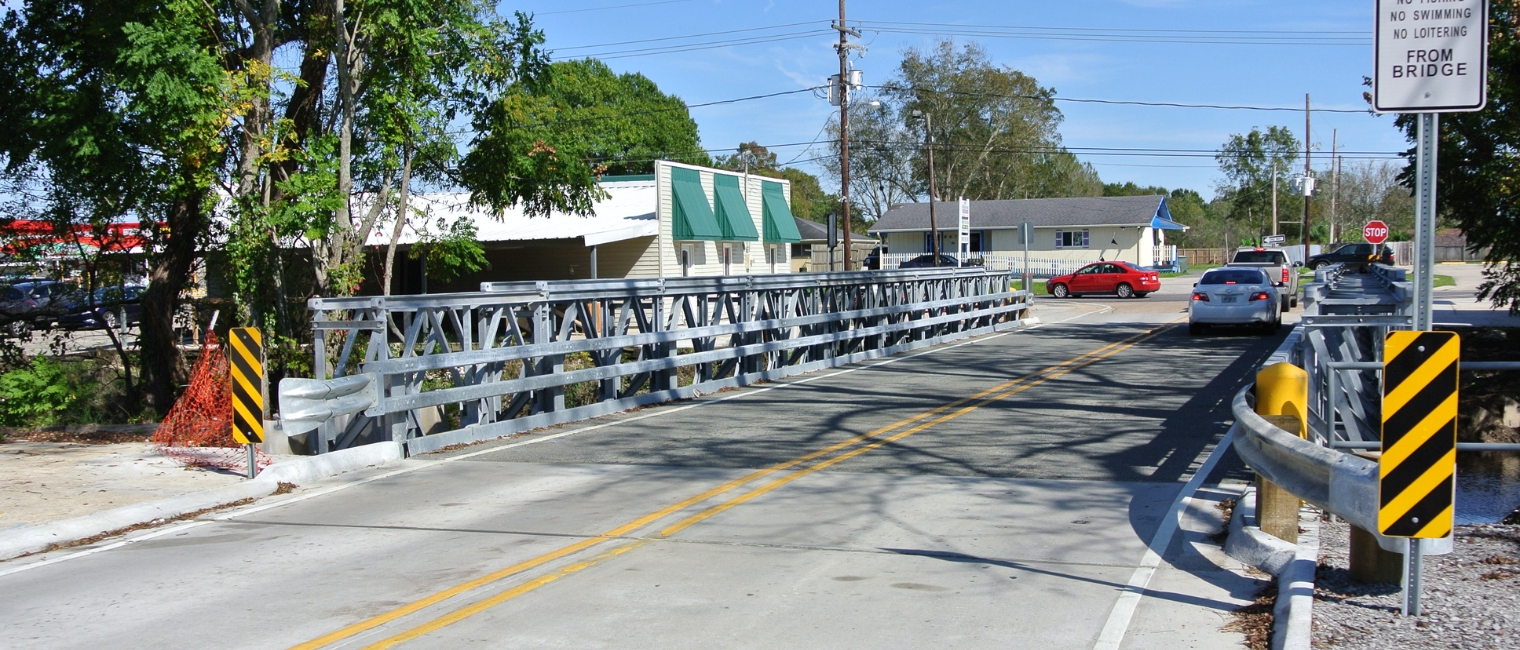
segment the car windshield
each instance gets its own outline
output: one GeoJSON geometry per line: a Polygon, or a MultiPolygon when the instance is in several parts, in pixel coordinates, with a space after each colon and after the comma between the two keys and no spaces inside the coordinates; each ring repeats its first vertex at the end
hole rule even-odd
{"type": "Polygon", "coordinates": [[[19,300],[24,297],[24,293],[18,288],[14,287],[7,289],[4,296],[6,300],[19,300]]]}
{"type": "Polygon", "coordinates": [[[1262,263],[1283,264],[1286,259],[1285,254],[1279,251],[1238,251],[1233,260],[1234,263],[1262,263]]]}
{"type": "Polygon", "coordinates": [[[1211,271],[1205,274],[1199,283],[1203,285],[1250,284],[1265,284],[1266,280],[1263,272],[1252,269],[1221,269],[1211,271]]]}

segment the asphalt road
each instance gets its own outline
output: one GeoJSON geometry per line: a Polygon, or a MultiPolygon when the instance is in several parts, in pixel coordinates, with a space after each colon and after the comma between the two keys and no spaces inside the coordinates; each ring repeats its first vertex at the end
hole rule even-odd
{"type": "Polygon", "coordinates": [[[567,426],[373,469],[214,517],[134,534],[124,546],[75,549],[0,564],[0,646],[19,648],[186,647],[838,647],[1234,648],[1241,636],[1219,629],[1259,587],[1203,538],[1219,524],[1212,505],[1243,472],[1230,453],[1215,449],[1229,424],[1228,400],[1277,342],[1277,336],[1190,337],[1176,321],[1187,301],[1178,288],[1133,301],[1086,299],[1041,303],[1044,326],[567,426]]]}

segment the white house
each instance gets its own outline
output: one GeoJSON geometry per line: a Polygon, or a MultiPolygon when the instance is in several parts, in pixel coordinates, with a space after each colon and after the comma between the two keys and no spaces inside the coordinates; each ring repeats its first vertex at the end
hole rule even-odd
{"type": "MultiPolygon", "coordinates": [[[[1022,223],[1031,223],[1033,235],[1029,248],[1032,258],[1061,262],[1063,267],[1104,259],[1129,261],[1144,266],[1169,263],[1172,253],[1165,240],[1166,230],[1186,230],[1186,226],[1172,221],[1164,195],[1116,197],[1088,197],[984,201],[970,201],[970,249],[961,254],[967,258],[999,259],[1022,255],[1025,247],[1018,233],[1022,223]]],[[[882,237],[892,258],[900,259],[931,252],[929,204],[925,203],[896,204],[873,225],[871,232],[882,237]]],[[[939,233],[941,253],[955,255],[957,248],[958,203],[954,202],[935,202],[935,225],[939,233]]]]}

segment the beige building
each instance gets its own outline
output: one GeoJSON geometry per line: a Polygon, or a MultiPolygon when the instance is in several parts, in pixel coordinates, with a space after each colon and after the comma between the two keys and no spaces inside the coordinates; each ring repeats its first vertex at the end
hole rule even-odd
{"type": "MultiPolygon", "coordinates": [[[[649,278],[791,272],[789,245],[801,240],[790,209],[790,184],[785,180],[658,160],[654,175],[606,177],[599,183],[607,197],[595,202],[591,216],[558,213],[530,218],[517,207],[495,214],[469,203],[464,193],[414,195],[413,208],[425,214],[403,232],[392,293],[430,293],[477,290],[481,282],[605,278],[649,278]],[[428,274],[421,262],[408,259],[404,252],[461,219],[473,222],[490,267],[444,282],[428,274]]],[[[367,243],[382,254],[391,234],[388,228],[377,228],[367,243]]]]}
{"type": "MultiPolygon", "coordinates": [[[[1186,230],[1186,226],[1172,221],[1164,195],[1121,197],[1088,197],[970,202],[970,240],[959,256],[963,259],[983,259],[989,262],[1015,259],[1025,251],[1020,234],[1021,224],[1030,223],[1033,234],[1029,249],[1031,257],[1063,267],[1101,260],[1120,260],[1146,266],[1170,263],[1175,248],[1166,244],[1166,230],[1186,230]]],[[[903,259],[932,252],[930,216],[927,202],[895,205],[875,223],[870,231],[884,239],[890,258],[899,264],[903,259]]],[[[935,202],[935,220],[942,254],[957,255],[959,205],[954,202],[935,202]]]]}

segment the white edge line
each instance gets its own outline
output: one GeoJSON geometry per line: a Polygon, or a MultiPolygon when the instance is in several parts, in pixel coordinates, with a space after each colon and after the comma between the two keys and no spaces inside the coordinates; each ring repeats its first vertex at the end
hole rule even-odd
{"type": "Polygon", "coordinates": [[[1211,472],[1232,441],[1235,431],[1235,424],[1217,444],[1203,463],[1181,490],[1153,536],[1141,561],[1114,605],[1094,646],[1094,650],[1118,650],[1137,607],[1166,550],[1179,526],[1180,515],[1187,501],[1211,472]]]}
{"type": "Polygon", "coordinates": [[[660,409],[651,413],[580,428],[568,431],[437,460],[424,460],[406,459],[410,466],[373,476],[307,492],[287,499],[235,509],[231,511],[179,524],[105,545],[2,570],[0,577],[69,560],[87,556],[192,528],[216,521],[224,521],[291,504],[357,486],[434,466],[438,464],[457,461],[506,449],[542,442],[589,431],[683,411],[782,388],[786,388],[862,370],[873,368],[907,359],[975,344],[1041,327],[1043,322],[1023,328],[976,338],[972,340],[904,355],[890,357],[882,361],[784,383],[743,391],[736,394],[678,407],[660,409]]]}

